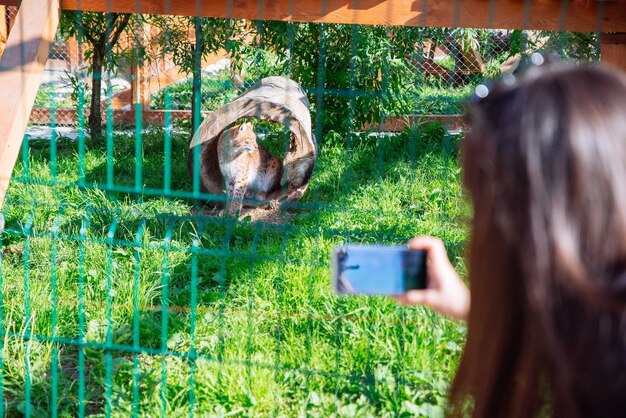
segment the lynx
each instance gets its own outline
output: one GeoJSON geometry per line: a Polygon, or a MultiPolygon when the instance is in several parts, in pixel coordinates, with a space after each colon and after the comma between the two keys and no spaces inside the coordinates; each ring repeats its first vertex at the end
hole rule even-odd
{"type": "Polygon", "coordinates": [[[282,163],[280,159],[270,154],[258,141],[251,122],[247,122],[240,125],[229,128],[220,136],[217,146],[220,169],[225,182],[227,195],[229,199],[227,209],[229,214],[233,216],[241,209],[244,196],[248,198],[255,197],[259,200],[266,200],[268,192],[276,190],[280,187],[282,172],[282,163]]]}

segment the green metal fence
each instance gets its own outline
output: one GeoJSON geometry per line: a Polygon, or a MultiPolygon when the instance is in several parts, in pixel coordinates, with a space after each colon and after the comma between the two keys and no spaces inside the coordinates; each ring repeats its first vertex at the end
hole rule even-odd
{"type": "MultiPolygon", "coordinates": [[[[100,140],[90,137],[85,112],[92,94],[81,81],[75,85],[77,117],[72,134],[55,130],[55,87],[39,93],[50,108],[49,135],[36,138],[26,135],[3,210],[6,225],[0,236],[0,322],[4,341],[0,357],[0,414],[10,416],[180,416],[442,416],[446,392],[462,350],[465,326],[422,309],[398,306],[386,298],[338,297],[331,290],[329,264],[330,248],[344,242],[403,243],[412,236],[426,234],[443,237],[455,266],[464,272],[462,256],[471,209],[464,203],[457,154],[462,134],[418,118],[401,132],[362,130],[364,125],[383,127],[388,120],[409,114],[460,113],[460,103],[486,75],[495,76],[504,60],[519,52],[522,59],[537,48],[553,48],[566,58],[598,60],[598,35],[517,31],[439,30],[273,22],[252,22],[253,44],[237,50],[248,75],[241,88],[262,76],[281,73],[301,82],[310,97],[319,156],[309,189],[302,199],[275,213],[263,208],[233,219],[203,208],[204,199],[217,197],[201,193],[198,170],[192,179],[187,172],[186,156],[193,126],[165,117],[163,127],[144,126],[139,105],[134,126],[114,126],[111,109],[105,104],[106,123],[100,140]],[[468,53],[478,52],[485,66],[481,73],[462,68],[468,53]],[[448,69],[442,76],[424,71],[427,65],[448,69]],[[425,53],[424,42],[434,46],[425,53]]],[[[165,89],[151,99],[168,111],[183,97],[202,98],[202,87],[225,97],[237,91],[224,71],[195,84],[196,95],[165,89]]],[[[84,30],[98,18],[86,12],[69,14],[81,51],[90,50],[84,30]]],[[[271,150],[282,152],[281,128],[260,124],[256,127],[271,150]]],[[[207,32],[221,27],[226,38],[237,26],[223,19],[186,20],[207,32]]],[[[103,77],[115,77],[116,66],[112,64],[103,77]]],[[[113,29],[111,16],[104,26],[113,29]]],[[[149,23],[149,15],[136,20],[149,23]]]]}

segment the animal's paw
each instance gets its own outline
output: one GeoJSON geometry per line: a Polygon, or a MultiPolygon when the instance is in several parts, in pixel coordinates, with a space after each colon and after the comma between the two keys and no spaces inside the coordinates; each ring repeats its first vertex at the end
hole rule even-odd
{"type": "Polygon", "coordinates": [[[269,206],[271,210],[280,210],[281,206],[279,201],[277,200],[273,200],[269,201],[269,206]]]}
{"type": "Polygon", "coordinates": [[[288,192],[288,200],[292,201],[296,201],[300,199],[303,195],[304,194],[302,189],[300,188],[296,189],[292,189],[292,190],[288,192]]]}

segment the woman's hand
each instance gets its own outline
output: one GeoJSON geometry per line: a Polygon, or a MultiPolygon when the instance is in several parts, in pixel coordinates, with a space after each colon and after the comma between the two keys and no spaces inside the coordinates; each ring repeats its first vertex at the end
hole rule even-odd
{"type": "Polygon", "coordinates": [[[467,320],[470,306],[470,295],[469,290],[459,277],[450,262],[443,243],[440,239],[427,236],[423,236],[409,240],[409,248],[419,250],[425,250],[427,254],[427,288],[423,290],[409,290],[404,294],[395,298],[398,302],[413,305],[425,305],[440,313],[456,319],[467,320]]]}

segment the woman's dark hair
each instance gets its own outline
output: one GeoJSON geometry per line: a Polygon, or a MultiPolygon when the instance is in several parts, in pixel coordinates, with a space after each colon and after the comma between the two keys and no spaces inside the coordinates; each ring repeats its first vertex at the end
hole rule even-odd
{"type": "Polygon", "coordinates": [[[451,410],[453,416],[496,417],[516,418],[547,415],[570,418],[626,415],[626,77],[616,71],[598,66],[576,67],[562,66],[533,70],[519,82],[498,84],[482,99],[469,108],[472,130],[464,139],[462,153],[465,185],[473,204],[472,232],[469,249],[469,267],[471,301],[466,348],[451,390],[451,410]]]}

